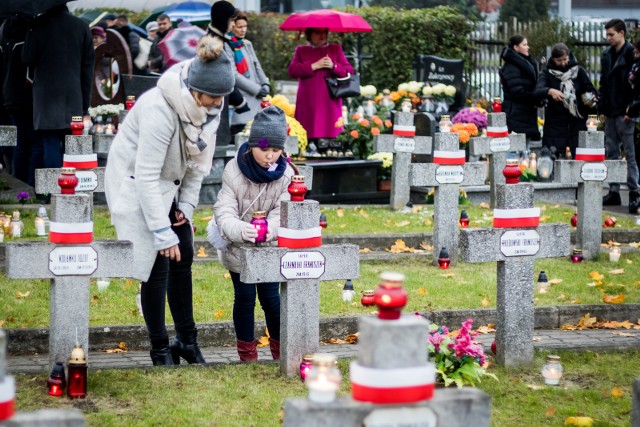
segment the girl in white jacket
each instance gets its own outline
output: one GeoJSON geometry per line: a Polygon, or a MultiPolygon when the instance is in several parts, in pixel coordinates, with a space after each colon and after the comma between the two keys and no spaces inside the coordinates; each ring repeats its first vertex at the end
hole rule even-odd
{"type": "Polygon", "coordinates": [[[280,306],[279,283],[246,284],[240,281],[239,249],[241,245],[254,242],[259,233],[250,222],[253,211],[266,211],[268,224],[267,242],[275,240],[280,222],[280,207],[281,201],[290,199],[287,189],[293,175],[299,171],[289,161],[283,149],[287,135],[287,125],[284,112],[276,106],[269,106],[257,114],[251,127],[249,141],[241,146],[236,157],[226,165],[223,175],[223,182],[214,207],[214,218],[209,226],[210,237],[217,232],[229,245],[218,252],[221,262],[230,272],[234,287],[233,321],[236,332],[238,354],[241,361],[257,361],[257,341],[254,336],[254,317],[256,294],[265,314],[266,322],[270,335],[270,350],[275,361],[280,357],[280,306]]]}

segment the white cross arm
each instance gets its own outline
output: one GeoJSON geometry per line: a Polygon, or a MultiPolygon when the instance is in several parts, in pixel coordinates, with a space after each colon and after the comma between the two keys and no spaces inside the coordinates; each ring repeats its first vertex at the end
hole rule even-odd
{"type": "MultiPolygon", "coordinates": [[[[466,229],[460,230],[459,245],[461,260],[472,263],[503,261],[510,259],[518,259],[518,256],[507,256],[502,252],[507,248],[501,248],[501,239],[505,232],[511,232],[535,230],[539,236],[539,246],[536,253],[529,255],[538,258],[550,258],[567,256],[570,252],[570,228],[568,224],[557,224],[542,224],[535,228],[526,229],[490,228],[466,229]]],[[[531,235],[526,235],[525,239],[530,239],[531,235]]],[[[531,243],[528,248],[531,249],[531,243]]],[[[515,237],[514,233],[510,233],[515,237]]]]}
{"type": "Polygon", "coordinates": [[[17,146],[17,128],[14,126],[0,126],[0,146],[17,146]]]}
{"type": "MultiPolygon", "coordinates": [[[[104,179],[105,167],[99,167],[94,169],[80,170],[76,170],[76,175],[79,181],[76,191],[81,192],[85,191],[92,192],[104,192],[104,179]]],[[[36,169],[35,174],[35,189],[37,194],[60,194],[61,190],[57,183],[57,179],[61,174],[62,169],[51,168],[53,169],[36,169]]]]}
{"type": "MultiPolygon", "coordinates": [[[[436,175],[436,170],[440,167],[449,165],[442,165],[430,163],[416,163],[409,166],[409,186],[439,186],[443,184],[439,181],[436,175]]],[[[462,165],[464,175],[462,181],[458,185],[481,185],[485,183],[488,171],[488,162],[473,162],[462,165]]]]}
{"type": "MultiPolygon", "coordinates": [[[[332,245],[328,244],[318,247],[294,249],[279,247],[240,247],[240,259],[241,265],[240,280],[246,283],[262,283],[295,281],[295,279],[288,279],[282,274],[281,261],[285,254],[295,252],[321,253],[324,258],[324,271],[316,280],[320,281],[359,278],[359,249],[357,245],[344,244],[332,245]]],[[[317,264],[308,268],[315,268],[314,276],[319,273],[317,264]]],[[[307,266],[301,265],[299,270],[304,271],[307,266]]],[[[310,259],[316,260],[318,255],[312,255],[310,259]]],[[[301,275],[300,279],[310,279],[301,275]]]]}
{"type": "Polygon", "coordinates": [[[597,169],[602,179],[596,176],[594,181],[607,182],[626,182],[627,172],[627,162],[624,160],[607,160],[600,162],[588,162],[572,160],[558,160],[554,162],[554,181],[564,184],[573,184],[585,181],[585,177],[589,175],[589,167],[597,169]],[[601,172],[606,169],[605,173],[601,172]]]}
{"type": "Polygon", "coordinates": [[[413,139],[415,143],[415,148],[412,154],[431,154],[432,150],[432,137],[423,136],[405,137],[395,135],[386,134],[382,135],[375,135],[373,141],[373,152],[396,152],[395,147],[395,141],[398,139],[413,139]]]}
{"type": "MultiPolygon", "coordinates": [[[[475,137],[470,139],[469,146],[470,154],[475,156],[484,155],[489,155],[495,153],[491,149],[491,140],[498,138],[482,137],[475,137]]],[[[519,151],[524,151],[526,148],[526,134],[515,134],[511,133],[508,137],[510,141],[510,146],[508,152],[519,151]]]]}
{"type": "Polygon", "coordinates": [[[73,274],[73,276],[84,277],[130,277],[133,269],[133,243],[126,241],[103,240],[105,241],[94,241],[90,244],[68,245],[60,245],[48,242],[35,242],[37,241],[7,243],[5,247],[6,276],[13,279],[38,279],[55,278],[61,276],[70,277],[60,272],[66,268],[76,272],[84,268],[91,273],[85,274],[73,274]],[[88,253],[97,255],[97,260],[91,259],[91,257],[72,259],[73,248],[81,248],[75,252],[84,255],[88,253]],[[53,254],[60,258],[51,260],[53,254]],[[59,274],[54,274],[51,269],[57,270],[59,274]],[[63,267],[59,264],[69,264],[63,267]],[[61,251],[70,249],[70,252],[61,251]]]}

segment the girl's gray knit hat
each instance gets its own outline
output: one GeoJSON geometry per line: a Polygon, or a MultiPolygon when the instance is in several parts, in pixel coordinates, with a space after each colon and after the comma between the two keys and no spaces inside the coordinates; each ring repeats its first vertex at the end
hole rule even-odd
{"type": "Polygon", "coordinates": [[[251,147],[284,149],[288,127],[285,114],[283,110],[275,106],[270,106],[257,113],[251,126],[248,144],[251,147]]]}

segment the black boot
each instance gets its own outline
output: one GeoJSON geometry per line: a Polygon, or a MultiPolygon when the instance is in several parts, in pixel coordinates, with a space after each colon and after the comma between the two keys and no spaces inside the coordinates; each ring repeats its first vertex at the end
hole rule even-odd
{"type": "Polygon", "coordinates": [[[154,366],[174,365],[171,355],[171,350],[168,345],[160,348],[154,348],[150,351],[150,355],[154,366]]]}
{"type": "Polygon", "coordinates": [[[636,191],[631,191],[629,194],[629,213],[632,214],[637,214],[640,207],[640,193],[636,191]]]}
{"type": "Polygon", "coordinates": [[[173,361],[176,365],[180,363],[180,356],[190,364],[204,364],[206,362],[197,343],[197,330],[192,330],[187,332],[181,333],[171,342],[171,353],[173,361]]]}
{"type": "Polygon", "coordinates": [[[617,206],[621,205],[621,200],[619,192],[615,192],[609,191],[603,198],[603,206],[617,206]]]}

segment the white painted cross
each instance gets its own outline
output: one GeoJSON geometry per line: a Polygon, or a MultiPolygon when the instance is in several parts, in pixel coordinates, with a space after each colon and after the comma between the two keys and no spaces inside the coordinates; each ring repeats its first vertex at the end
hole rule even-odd
{"type": "Polygon", "coordinates": [[[439,252],[444,247],[448,248],[452,265],[456,264],[458,256],[458,213],[459,191],[460,185],[476,185],[483,184],[486,178],[487,170],[487,162],[481,162],[465,163],[465,151],[459,149],[459,137],[457,133],[436,133],[433,155],[434,163],[426,164],[418,163],[409,165],[409,186],[435,186],[434,202],[433,264],[437,265],[439,252]]]}
{"type": "Polygon", "coordinates": [[[508,152],[521,151],[526,150],[526,134],[520,134],[508,133],[505,113],[488,113],[488,119],[487,136],[471,138],[469,145],[470,155],[476,156],[485,155],[489,157],[490,203],[492,209],[496,204],[496,191],[497,185],[504,184],[506,179],[502,176],[502,171],[506,164],[506,157],[508,152]]]}
{"type": "Polygon", "coordinates": [[[394,120],[393,135],[375,135],[373,141],[373,152],[387,152],[394,153],[392,166],[390,204],[391,208],[397,210],[402,209],[410,199],[409,167],[411,163],[412,154],[431,154],[432,146],[432,138],[425,136],[415,136],[414,114],[410,112],[396,112],[394,120]]]}
{"type": "Polygon", "coordinates": [[[626,160],[605,160],[604,132],[598,131],[581,131],[579,135],[579,145],[576,151],[575,160],[556,160],[554,167],[554,175],[555,181],[564,184],[578,184],[577,206],[578,218],[576,241],[577,246],[582,249],[584,256],[589,259],[594,259],[598,257],[602,236],[602,182],[625,182],[627,174],[626,160]]]}

